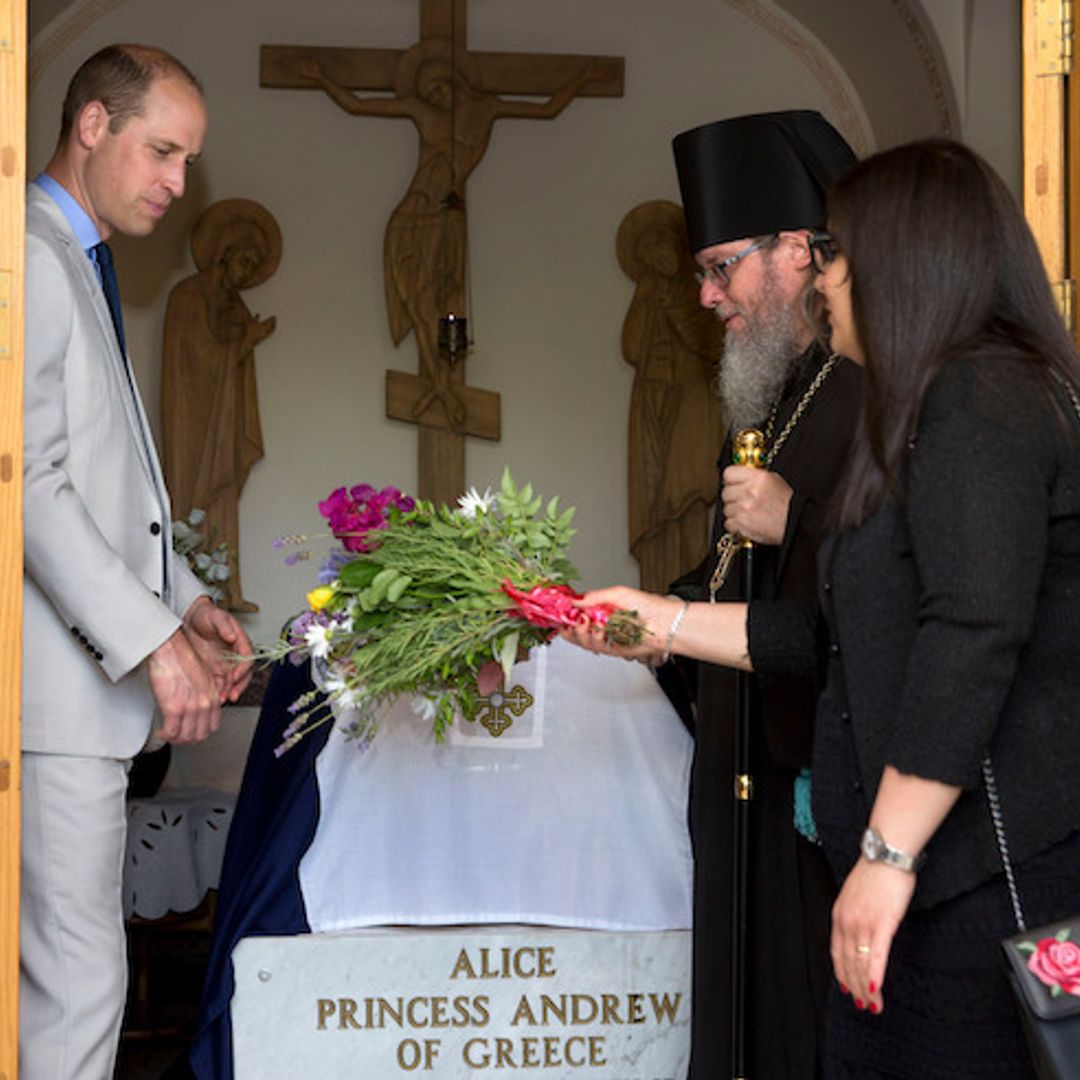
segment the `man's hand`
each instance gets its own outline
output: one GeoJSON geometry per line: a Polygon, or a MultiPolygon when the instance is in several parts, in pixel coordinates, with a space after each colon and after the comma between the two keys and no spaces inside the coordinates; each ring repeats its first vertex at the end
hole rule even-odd
{"type": "Polygon", "coordinates": [[[747,466],[732,465],[724,468],[722,495],[725,531],[747,538],[754,542],[779,546],[783,539],[793,490],[779,474],[764,469],[747,466]]]}
{"type": "Polygon", "coordinates": [[[214,679],[220,704],[237,701],[250,681],[253,667],[251,643],[245,631],[233,616],[217,606],[207,596],[201,596],[194,601],[184,616],[184,632],[191,647],[214,679]]]}
{"type": "Polygon", "coordinates": [[[193,650],[183,629],[179,629],[150,655],[148,664],[150,683],[162,717],[162,724],[156,735],[168,742],[181,743],[201,741],[218,729],[220,717],[220,704],[214,678],[193,650]]]}

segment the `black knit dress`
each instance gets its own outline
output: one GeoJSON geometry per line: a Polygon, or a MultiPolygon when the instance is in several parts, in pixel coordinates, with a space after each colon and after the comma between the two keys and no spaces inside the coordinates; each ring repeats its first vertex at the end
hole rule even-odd
{"type": "MultiPolygon", "coordinates": [[[[887,1077],[899,1080],[1007,1080],[1034,1077],[1006,973],[1000,940],[1017,931],[1003,872],[951,900],[908,914],[893,942],[883,990],[885,1010],[878,1015],[856,1009],[851,997],[841,994],[834,980],[827,1005],[825,1080],[867,1080],[887,1077]]],[[[853,863],[859,837],[857,830],[822,823],[857,820],[864,799],[846,710],[829,695],[818,716],[816,760],[831,762],[814,773],[814,803],[831,860],[841,880],[853,863]]],[[[1080,912],[1080,831],[1015,868],[1027,924],[1034,927],[1080,912]]]]}
{"type": "Polygon", "coordinates": [[[1080,426],[1063,393],[1060,409],[1052,407],[1036,368],[1013,354],[960,358],[945,367],[927,393],[901,493],[857,528],[825,542],[819,555],[819,604],[754,604],[748,618],[750,652],[757,672],[783,672],[824,663],[828,674],[817,712],[812,773],[814,816],[831,865],[841,883],[854,865],[884,767],[961,788],[963,793],[930,842],[912,902],[892,947],[882,989],[882,1014],[861,1013],[833,984],[826,1010],[826,1077],[1028,1078],[1032,1073],[1003,964],[999,940],[1016,931],[981,775],[984,753],[993,761],[1009,845],[1028,926],[1060,920],[1080,912],[1080,493],[1080,426]]]}

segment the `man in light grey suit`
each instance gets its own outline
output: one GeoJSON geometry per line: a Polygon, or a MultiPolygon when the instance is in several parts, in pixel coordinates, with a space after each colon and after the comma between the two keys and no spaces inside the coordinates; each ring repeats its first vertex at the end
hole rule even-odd
{"type": "Polygon", "coordinates": [[[26,304],[24,657],[22,715],[22,876],[20,1012],[20,1075],[26,1080],[107,1080],[113,1072],[128,977],[120,890],[126,826],[124,798],[128,765],[150,734],[155,703],[161,715],[160,736],[175,743],[204,739],[218,727],[221,703],[238,698],[250,677],[250,662],[236,663],[230,657],[251,652],[249,639],[234,618],[211,603],[199,581],[172,549],[169,503],[149,428],[124,350],[122,322],[107,239],[112,233],[147,236],[185,187],[185,172],[201,151],[207,123],[201,88],[184,66],[158,49],[113,45],[90,58],[74,76],[65,101],[59,143],[44,173],[30,186],[27,203],[26,304]]]}

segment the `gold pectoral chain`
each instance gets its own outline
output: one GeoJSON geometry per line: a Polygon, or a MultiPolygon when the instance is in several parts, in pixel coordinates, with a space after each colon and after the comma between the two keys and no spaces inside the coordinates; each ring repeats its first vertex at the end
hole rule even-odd
{"type": "MultiPolygon", "coordinates": [[[[775,403],[766,422],[765,433],[766,446],[772,443],[764,459],[764,468],[770,466],[800,420],[812,400],[839,359],[836,354],[831,354],[801,397],[789,419],[773,441],[772,437],[780,402],[775,403]]],[[[709,582],[710,602],[715,602],[717,593],[726,580],[736,554],[747,542],[744,537],[726,531],[716,544],[717,563],[709,582]]]]}
{"type": "Polygon", "coordinates": [[[724,533],[716,545],[717,562],[709,583],[710,602],[715,603],[716,594],[723,585],[729,572],[735,556],[741,545],[741,540],[733,533],[724,533]]]}

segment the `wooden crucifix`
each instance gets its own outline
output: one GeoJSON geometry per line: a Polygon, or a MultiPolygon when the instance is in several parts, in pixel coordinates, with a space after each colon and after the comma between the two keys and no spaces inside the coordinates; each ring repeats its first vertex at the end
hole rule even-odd
{"type": "Polygon", "coordinates": [[[264,87],[321,90],[350,115],[411,118],[420,136],[418,166],[408,189],[388,221],[384,242],[384,274],[390,331],[396,345],[412,330],[419,350],[419,374],[387,371],[385,408],[389,417],[419,424],[419,496],[452,504],[464,489],[464,436],[500,439],[499,394],[466,385],[463,356],[455,360],[439,348],[439,319],[467,314],[467,270],[466,181],[486,151],[494,122],[501,118],[555,118],[576,96],[622,96],[623,58],[548,54],[468,52],[466,44],[467,0],[420,0],[420,40],[407,50],[263,45],[259,83],[264,87]],[[541,101],[522,100],[522,95],[547,98],[541,101]]]}

